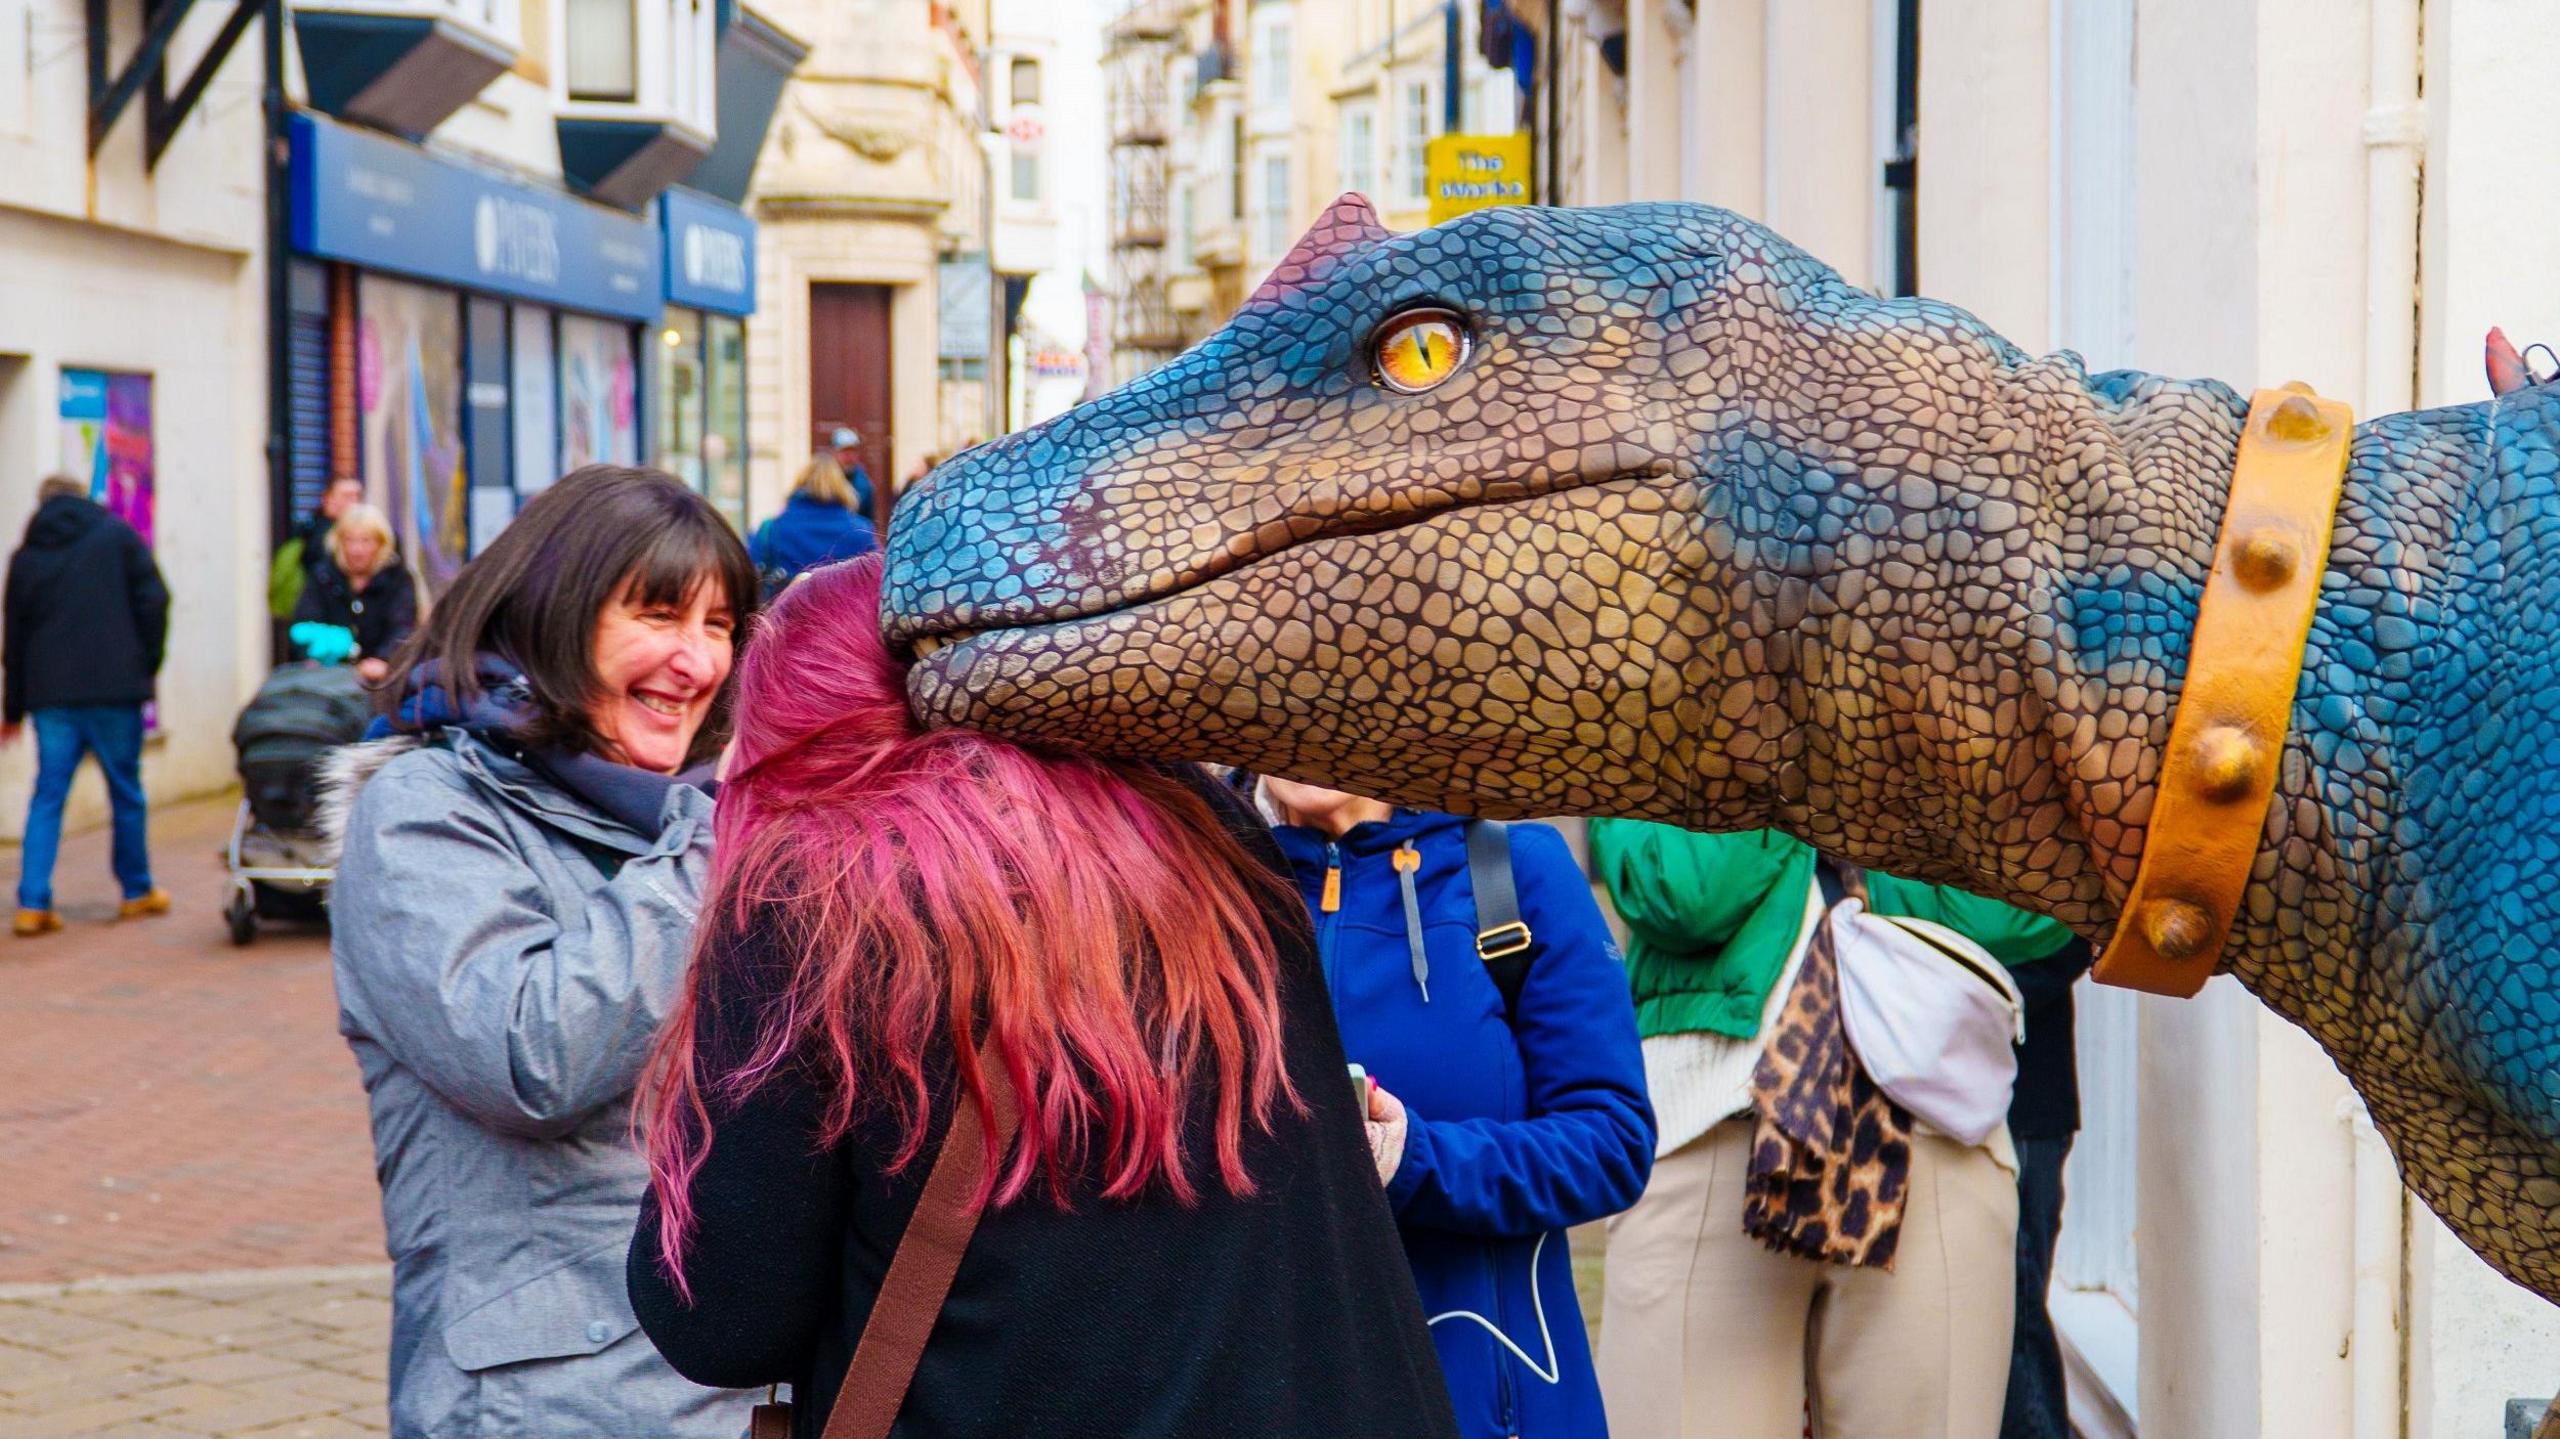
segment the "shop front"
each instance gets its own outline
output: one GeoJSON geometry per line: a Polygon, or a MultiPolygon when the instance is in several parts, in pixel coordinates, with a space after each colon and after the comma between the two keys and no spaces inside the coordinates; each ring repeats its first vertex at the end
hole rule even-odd
{"type": "Polygon", "coordinates": [[[653,352],[652,461],[706,496],[743,533],[748,531],[745,320],[755,309],[755,222],[735,207],[688,190],[671,188],[661,199],[665,307],[653,352]]]}
{"type": "Polygon", "coordinates": [[[640,462],[648,421],[640,344],[664,308],[661,229],[642,218],[583,201],[565,192],[307,113],[291,120],[291,324],[287,336],[293,513],[307,513],[330,477],[354,473],[393,518],[405,554],[432,592],[509,521],[522,501],[582,464],[640,462]]]}

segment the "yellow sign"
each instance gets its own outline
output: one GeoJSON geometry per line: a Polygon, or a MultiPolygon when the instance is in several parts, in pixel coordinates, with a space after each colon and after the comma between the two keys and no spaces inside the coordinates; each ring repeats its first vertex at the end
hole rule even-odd
{"type": "Polygon", "coordinates": [[[1493,206],[1527,204],[1530,198],[1530,137],[1526,132],[1502,135],[1442,135],[1429,140],[1425,151],[1429,222],[1434,225],[1468,212],[1493,206]]]}

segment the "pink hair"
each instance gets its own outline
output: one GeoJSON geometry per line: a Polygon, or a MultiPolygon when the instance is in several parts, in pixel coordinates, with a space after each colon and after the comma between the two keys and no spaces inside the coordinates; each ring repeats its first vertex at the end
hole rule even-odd
{"type": "Polygon", "coordinates": [[[841,1142],[864,1115],[889,1115],[902,1138],[888,1166],[895,1173],[924,1153],[930,1116],[926,1074],[938,1056],[954,1056],[961,1100],[989,1112],[977,1054],[981,1034],[1022,1100],[1022,1124],[1009,1161],[991,1151],[977,1204],[1008,1204],[1037,1181],[1063,1206],[1072,1180],[1097,1162],[1106,1198],[1130,1198],[1158,1184],[1184,1204],[1198,1197],[1181,1138],[1202,1071],[1213,1078],[1216,1173],[1230,1194],[1254,1192],[1240,1154],[1247,1120],[1267,1133],[1275,1101],[1299,1102],[1283,1070],[1273,919],[1304,924],[1304,905],[1243,851],[1206,800],[1179,776],[1157,767],[1029,748],[973,731],[919,729],[905,705],[905,670],[881,637],[878,559],[824,569],[788,591],[764,618],[739,667],[735,755],[717,807],[711,884],[685,989],[643,1076],[645,1145],[661,1210],[661,1264],[681,1292],[692,1180],[709,1147],[715,1105],[733,1105],[787,1066],[828,1086],[824,1143],[841,1142]],[[790,963],[778,1000],[762,1005],[751,1053],[719,1073],[695,1040],[698,1015],[748,981],[726,957],[750,925],[768,931],[790,963]]]}

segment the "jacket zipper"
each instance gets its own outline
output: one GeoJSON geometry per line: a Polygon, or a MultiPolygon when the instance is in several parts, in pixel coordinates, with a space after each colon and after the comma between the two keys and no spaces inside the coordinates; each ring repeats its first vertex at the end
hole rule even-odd
{"type": "Polygon", "coordinates": [[[1329,840],[1325,845],[1326,871],[1319,903],[1320,913],[1324,916],[1318,938],[1320,964],[1329,993],[1335,992],[1335,936],[1340,917],[1342,873],[1338,844],[1329,840]]]}
{"type": "MultiPolygon", "coordinates": [[[[1518,1439],[1511,1355],[1501,1342],[1493,1342],[1492,1356],[1496,1374],[1500,1430],[1509,1439],[1518,1439]]],[[[1499,1332],[1507,1338],[1510,1332],[1499,1280],[1499,1272],[1492,1241],[1479,1241],[1479,1251],[1491,1298],[1492,1317],[1499,1332]]]]}

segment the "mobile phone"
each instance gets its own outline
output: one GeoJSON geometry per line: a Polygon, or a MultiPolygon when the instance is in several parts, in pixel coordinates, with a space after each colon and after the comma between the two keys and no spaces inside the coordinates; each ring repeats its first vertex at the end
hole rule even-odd
{"type": "Polygon", "coordinates": [[[1355,1098],[1355,1110],[1364,1123],[1368,1118],[1370,1111],[1370,1093],[1373,1086],[1373,1081],[1362,1064],[1350,1063],[1348,1069],[1355,1098]]]}

